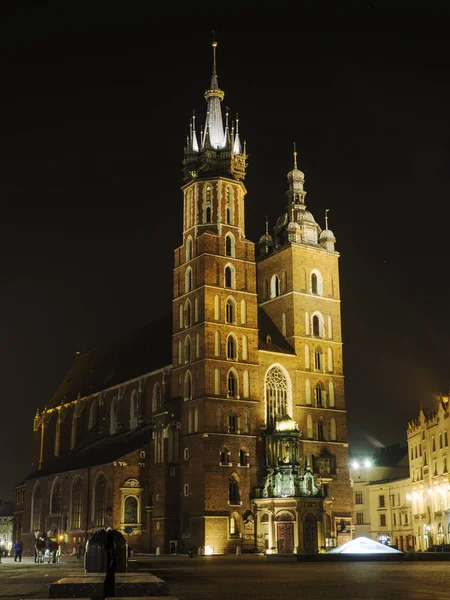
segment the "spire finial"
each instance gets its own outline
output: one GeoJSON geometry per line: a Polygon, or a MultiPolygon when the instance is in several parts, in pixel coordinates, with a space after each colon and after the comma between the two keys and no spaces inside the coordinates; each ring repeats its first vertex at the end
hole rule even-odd
{"type": "Polygon", "coordinates": [[[215,38],[215,32],[214,30],[212,31],[213,37],[212,47],[213,49],[213,75],[216,75],[216,49],[218,44],[215,38]]]}
{"type": "Polygon", "coordinates": [[[328,230],[328,212],[331,210],[329,209],[325,209],[325,229],[328,230]]]}
{"type": "Polygon", "coordinates": [[[294,141],[293,145],[294,151],[293,150],[294,164],[294,169],[297,169],[297,158],[296,145],[294,141]]]}
{"type": "Polygon", "coordinates": [[[269,216],[265,215],[265,233],[267,237],[268,235],[268,217],[269,216]]]}

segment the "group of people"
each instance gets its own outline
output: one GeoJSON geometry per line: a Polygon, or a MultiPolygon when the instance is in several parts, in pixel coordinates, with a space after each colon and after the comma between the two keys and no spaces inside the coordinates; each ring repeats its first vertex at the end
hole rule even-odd
{"type": "Polygon", "coordinates": [[[16,540],[13,547],[14,555],[14,561],[17,562],[21,562],[22,558],[23,550],[23,542],[20,540],[16,540]]]}

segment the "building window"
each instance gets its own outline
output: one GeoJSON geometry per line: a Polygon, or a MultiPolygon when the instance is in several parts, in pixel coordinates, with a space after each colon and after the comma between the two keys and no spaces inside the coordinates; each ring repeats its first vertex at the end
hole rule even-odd
{"type": "Polygon", "coordinates": [[[189,448],[184,448],[184,460],[189,460],[189,448]]]}
{"type": "Polygon", "coordinates": [[[230,371],[228,375],[228,382],[227,387],[228,393],[228,397],[234,398],[237,397],[237,379],[236,375],[234,371],[230,371]]]}
{"type": "Polygon", "coordinates": [[[34,489],[33,496],[32,524],[32,532],[41,532],[41,515],[42,499],[42,495],[41,488],[39,483],[37,483],[34,489]]]}
{"type": "Polygon", "coordinates": [[[239,462],[240,466],[248,466],[249,463],[248,458],[248,452],[244,449],[240,449],[239,456],[239,462]]]}
{"type": "Polygon", "coordinates": [[[232,360],[236,360],[237,358],[237,342],[235,337],[232,333],[228,336],[227,345],[227,358],[232,360]]]}
{"type": "Polygon", "coordinates": [[[226,235],[225,242],[225,255],[230,257],[234,257],[235,252],[234,249],[235,248],[234,237],[230,233],[226,235]]]}
{"type": "Polygon", "coordinates": [[[285,415],[288,411],[288,382],[284,373],[280,367],[274,366],[268,372],[266,376],[266,417],[268,425],[274,425],[276,419],[285,415]]]}
{"type": "Polygon", "coordinates": [[[51,514],[59,514],[61,511],[61,498],[62,494],[61,481],[58,477],[54,484],[52,493],[51,506],[51,514]]]}
{"type": "Polygon", "coordinates": [[[91,405],[89,413],[88,428],[89,432],[90,431],[97,425],[97,400],[94,400],[91,405]]]}
{"type": "MultiPolygon", "coordinates": [[[[123,487],[120,488],[121,496],[121,520],[122,524],[138,525],[142,523],[142,517],[141,519],[142,512],[141,508],[142,500],[142,495],[143,489],[137,479],[131,478],[126,481],[123,487]]],[[[138,527],[134,530],[138,533],[140,532],[140,527],[138,527]]],[[[155,499],[158,500],[158,495],[155,499]]]]}
{"type": "Polygon", "coordinates": [[[432,452],[435,452],[436,451],[435,436],[433,436],[432,439],[432,452]]]}
{"type": "Polygon", "coordinates": [[[386,525],[386,515],[384,514],[380,514],[380,526],[385,527],[386,525]]]}
{"type": "Polygon", "coordinates": [[[96,527],[104,527],[105,523],[105,514],[106,492],[106,481],[104,475],[100,474],[96,480],[94,492],[94,523],[96,527]]]}
{"type": "Polygon", "coordinates": [[[231,324],[235,323],[236,319],[236,312],[235,303],[234,299],[230,298],[229,297],[226,303],[226,323],[230,323],[231,324]]]}
{"type": "Polygon", "coordinates": [[[184,484],[184,496],[189,496],[189,484],[184,484]]]}
{"type": "Polygon", "coordinates": [[[82,481],[79,476],[75,481],[72,488],[72,494],[71,517],[71,523],[72,529],[81,529],[82,515],[83,494],[82,481]]]}
{"type": "Polygon", "coordinates": [[[231,462],[229,460],[230,454],[230,453],[227,448],[228,447],[223,446],[220,451],[220,464],[223,465],[227,465],[231,462]]]}
{"type": "Polygon", "coordinates": [[[229,433],[238,433],[238,416],[233,413],[229,415],[228,420],[228,429],[229,433]]]}
{"type": "Polygon", "coordinates": [[[361,492],[355,492],[355,504],[363,504],[363,493],[361,492]]]}
{"type": "Polygon", "coordinates": [[[191,304],[190,300],[187,300],[184,307],[184,327],[186,328],[191,326],[191,304]]]}
{"type": "Polygon", "coordinates": [[[317,434],[318,440],[325,440],[324,426],[322,422],[320,420],[317,425],[317,434]]]}
{"type": "Polygon", "coordinates": [[[230,479],[229,484],[229,501],[230,505],[239,505],[240,503],[240,499],[238,482],[236,480],[234,476],[233,475],[230,479]]]}
{"type": "Polygon", "coordinates": [[[359,525],[363,525],[364,523],[364,513],[362,512],[357,512],[356,515],[356,524],[359,525]]]}
{"type": "Polygon", "coordinates": [[[128,496],[125,500],[124,507],[124,523],[131,524],[137,524],[138,520],[138,501],[136,497],[132,496],[128,496]]]}
{"type": "Polygon", "coordinates": [[[311,290],[312,294],[318,294],[318,286],[317,275],[314,273],[312,273],[311,278],[311,290]]]}
{"type": "Polygon", "coordinates": [[[279,297],[280,293],[280,281],[278,276],[277,275],[273,275],[271,279],[271,298],[279,297]]]}
{"type": "Polygon", "coordinates": [[[379,507],[385,507],[385,496],[383,495],[379,495],[379,507]]]}
{"type": "Polygon", "coordinates": [[[317,384],[315,388],[315,395],[316,407],[323,407],[323,396],[321,384],[317,384]]]}
{"type": "Polygon", "coordinates": [[[185,293],[191,292],[193,288],[193,276],[191,267],[188,267],[185,274],[185,293]]]}
{"type": "Polygon", "coordinates": [[[239,519],[239,515],[235,513],[233,513],[230,518],[230,537],[239,537],[239,525],[238,527],[239,519]]]}
{"type": "Polygon", "coordinates": [[[316,348],[314,352],[315,364],[315,368],[318,372],[323,370],[323,366],[322,351],[320,348],[316,348]]]}
{"type": "Polygon", "coordinates": [[[191,374],[188,370],[185,375],[184,384],[184,401],[192,399],[192,378],[191,374]]]}
{"type": "Polygon", "coordinates": [[[234,288],[234,272],[231,266],[227,265],[224,272],[225,276],[225,287],[228,288],[234,288]]]}
{"type": "Polygon", "coordinates": [[[448,447],[448,432],[446,431],[444,431],[444,446],[447,447],[448,447]]]}

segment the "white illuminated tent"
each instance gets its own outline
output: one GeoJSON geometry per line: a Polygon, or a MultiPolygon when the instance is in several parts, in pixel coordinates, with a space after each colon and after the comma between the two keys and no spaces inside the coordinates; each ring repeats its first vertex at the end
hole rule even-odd
{"type": "Polygon", "coordinates": [[[403,554],[402,552],[396,549],[378,542],[366,537],[358,537],[354,539],[327,551],[327,554],[361,554],[359,555],[368,554],[403,554]]]}

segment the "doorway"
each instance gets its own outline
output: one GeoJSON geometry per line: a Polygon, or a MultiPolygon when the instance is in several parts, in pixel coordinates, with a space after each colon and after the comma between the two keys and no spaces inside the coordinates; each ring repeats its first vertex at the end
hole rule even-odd
{"type": "Polygon", "coordinates": [[[303,535],[304,549],[305,553],[311,554],[315,554],[318,550],[317,543],[317,523],[315,517],[308,513],[305,517],[304,522],[303,535]]]}
{"type": "Polygon", "coordinates": [[[294,549],[294,523],[291,521],[283,521],[281,522],[277,522],[277,545],[279,554],[286,553],[293,553],[294,549]]]}

